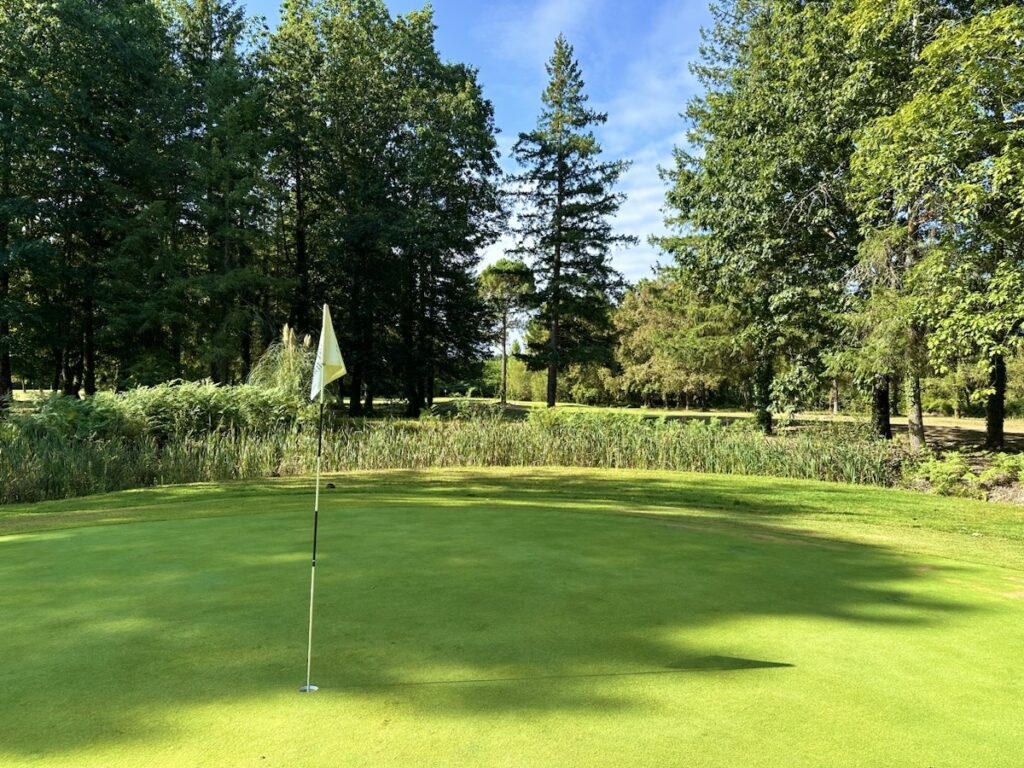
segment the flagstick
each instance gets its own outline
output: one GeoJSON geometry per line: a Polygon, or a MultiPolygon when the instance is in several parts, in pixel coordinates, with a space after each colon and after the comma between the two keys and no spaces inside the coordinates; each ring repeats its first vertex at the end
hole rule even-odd
{"type": "Polygon", "coordinates": [[[300,692],[315,692],[319,687],[310,683],[311,670],[311,658],[313,623],[317,539],[318,525],[319,492],[321,468],[324,404],[323,387],[320,391],[320,406],[318,424],[318,437],[314,513],[314,525],[312,549],[309,618],[308,633],[306,685],[300,688],[300,692]]]}

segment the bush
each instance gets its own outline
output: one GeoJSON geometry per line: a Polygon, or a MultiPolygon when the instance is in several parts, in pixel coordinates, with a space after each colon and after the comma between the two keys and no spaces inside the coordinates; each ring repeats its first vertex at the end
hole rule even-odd
{"type": "Polygon", "coordinates": [[[127,409],[138,409],[144,417],[146,433],[160,439],[167,439],[173,435],[204,435],[217,431],[271,433],[294,424],[299,416],[299,407],[294,397],[284,390],[247,385],[224,387],[209,383],[172,383],[149,388],[138,388],[121,395],[127,409]]]}
{"type": "Polygon", "coordinates": [[[929,490],[940,495],[959,496],[974,498],[985,498],[988,491],[1000,486],[1005,486],[1024,480],[1024,455],[999,453],[970,455],[957,451],[950,451],[940,456],[932,455],[916,463],[907,463],[904,468],[906,483],[912,486],[927,483],[929,490]]]}
{"type": "Polygon", "coordinates": [[[138,437],[145,432],[145,419],[137,407],[122,400],[119,396],[108,393],[99,393],[94,396],[80,400],[60,395],[53,395],[43,401],[37,412],[23,418],[19,423],[26,433],[40,438],[46,435],[56,435],[67,438],[83,440],[105,440],[117,437],[138,437]]]}
{"type": "Polygon", "coordinates": [[[952,451],[942,457],[932,456],[913,467],[908,474],[910,480],[922,480],[928,483],[932,491],[941,495],[978,496],[977,479],[965,457],[960,452],[952,451]]]}

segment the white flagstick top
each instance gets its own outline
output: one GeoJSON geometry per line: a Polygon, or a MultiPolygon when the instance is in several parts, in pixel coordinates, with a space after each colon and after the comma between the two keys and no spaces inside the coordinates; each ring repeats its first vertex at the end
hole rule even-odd
{"type": "Polygon", "coordinates": [[[324,388],[333,381],[344,376],[347,372],[334,329],[328,305],[324,303],[323,310],[323,319],[316,360],[314,366],[310,396],[311,401],[322,397],[324,388]]]}

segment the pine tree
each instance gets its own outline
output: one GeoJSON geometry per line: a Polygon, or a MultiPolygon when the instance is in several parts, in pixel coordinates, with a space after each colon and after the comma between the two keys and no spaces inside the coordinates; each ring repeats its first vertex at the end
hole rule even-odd
{"type": "Polygon", "coordinates": [[[282,5],[280,23],[270,36],[267,48],[261,56],[260,67],[267,91],[266,99],[271,148],[268,169],[268,187],[274,208],[275,262],[282,277],[288,280],[290,289],[285,298],[288,324],[300,331],[314,328],[316,297],[312,295],[311,282],[315,274],[316,246],[314,235],[320,216],[320,180],[323,167],[322,156],[323,122],[318,84],[322,79],[325,55],[321,21],[321,3],[310,0],[285,0],[282,5]]]}
{"type": "Polygon", "coordinates": [[[33,160],[39,156],[35,140],[39,111],[37,102],[30,98],[32,90],[30,79],[32,47],[25,44],[32,10],[27,2],[11,2],[0,5],[0,416],[12,395],[16,318],[25,310],[25,303],[16,296],[16,284],[33,238],[26,236],[34,205],[31,189],[35,180],[33,160]]]}
{"type": "Polygon", "coordinates": [[[518,252],[530,257],[539,284],[534,298],[539,312],[527,335],[529,350],[525,357],[532,369],[547,369],[547,405],[555,406],[558,374],[572,363],[612,363],[614,329],[610,313],[623,287],[621,276],[613,269],[610,258],[613,247],[636,242],[632,237],[614,234],[610,221],[625,198],[612,190],[629,163],[622,161],[604,161],[592,128],[607,121],[607,115],[588,109],[581,71],[570,44],[560,35],[547,68],[549,83],[542,97],[544,107],[534,130],[520,135],[512,153],[525,170],[515,181],[521,190],[516,193],[523,206],[517,222],[518,252]]]}

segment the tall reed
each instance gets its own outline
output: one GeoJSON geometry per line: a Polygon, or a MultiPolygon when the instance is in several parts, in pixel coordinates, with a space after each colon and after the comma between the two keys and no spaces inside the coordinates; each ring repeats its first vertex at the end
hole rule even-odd
{"type": "MultiPolygon", "coordinates": [[[[888,444],[844,427],[811,428],[771,438],[747,428],[695,421],[648,420],[628,415],[538,413],[523,421],[508,421],[491,414],[462,419],[395,420],[343,422],[324,437],[324,466],[327,471],[489,466],[553,466],[652,469],[777,476],[890,486],[900,481],[900,459],[888,444]]],[[[146,434],[130,438],[77,439],[10,428],[0,431],[0,503],[36,501],[153,485],[308,474],[315,467],[316,435],[300,423],[270,431],[228,430],[165,437],[146,434]]]]}

